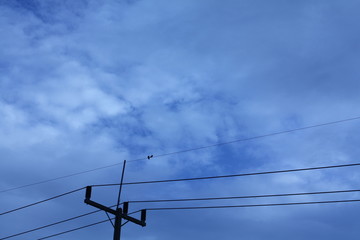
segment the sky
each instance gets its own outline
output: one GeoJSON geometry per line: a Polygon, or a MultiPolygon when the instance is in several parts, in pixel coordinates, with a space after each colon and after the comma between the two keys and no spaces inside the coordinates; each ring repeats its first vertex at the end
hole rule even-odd
{"type": "MultiPolygon", "coordinates": [[[[124,182],[209,176],[354,163],[358,162],[360,120],[347,122],[177,154],[158,156],[163,154],[360,116],[358,109],[360,85],[360,30],[359,1],[317,0],[290,1],[278,0],[195,0],[112,0],[104,1],[82,0],[0,0],[0,213],[12,209],[92,184],[119,183],[123,160],[127,160],[124,182]],[[109,165],[115,166],[70,177],[9,191],[10,189],[109,165]],[[149,155],[155,155],[149,160],[130,161],[144,159],[149,155]]],[[[148,211],[146,228],[129,223],[122,228],[122,239],[160,240],[165,239],[244,239],[248,240],[357,239],[360,233],[358,226],[360,202],[319,205],[193,210],[148,211]]],[[[175,199],[359,189],[360,174],[357,167],[198,181],[124,186],[121,200],[175,199]]],[[[0,216],[0,238],[96,210],[83,202],[84,190],[30,208],[0,216]]],[[[146,208],[163,207],[253,204],[352,199],[359,199],[358,192],[332,195],[305,196],[178,203],[130,203],[130,211],[146,208]]],[[[99,213],[14,238],[32,240],[107,219],[105,213],[99,213]]],[[[113,229],[109,222],[55,237],[50,239],[112,239],[113,229]]],[[[94,188],[93,199],[109,207],[117,202],[118,187],[94,188]]]]}

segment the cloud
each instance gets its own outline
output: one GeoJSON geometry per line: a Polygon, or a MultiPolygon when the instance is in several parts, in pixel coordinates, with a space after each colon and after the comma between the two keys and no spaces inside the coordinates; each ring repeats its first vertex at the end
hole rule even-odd
{"type": "MultiPolygon", "coordinates": [[[[156,158],[159,154],[203,146],[356,116],[358,97],[358,26],[357,1],[342,3],[323,1],[284,2],[248,1],[184,1],[177,3],[159,0],[154,2],[142,1],[110,1],[103,3],[92,1],[41,1],[1,3],[0,40],[3,50],[0,56],[0,132],[3,137],[0,141],[1,175],[0,186],[4,189],[85,170],[139,158],[154,154],[155,158],[147,161],[128,162],[126,181],[175,178],[304,167],[354,162],[358,154],[356,130],[359,124],[351,122],[279,136],[156,158]]],[[[199,212],[150,213],[147,228],[141,231],[134,225],[124,231],[126,237],[157,239],[165,237],[176,239],[187,237],[212,239],[229,238],[240,235],[248,239],[303,239],[315,235],[319,239],[336,239],[342,231],[348,239],[356,239],[355,212],[356,204],[345,206],[323,206],[256,209],[219,210],[199,212]]],[[[126,187],[124,198],[160,198],[253,194],[354,188],[360,176],[350,169],[237,179],[216,182],[126,187]]],[[[10,208],[92,183],[119,182],[120,166],[9,193],[2,204],[10,208]]],[[[39,209],[42,216],[33,226],[49,221],[48,211],[59,208],[58,218],[89,211],[80,194],[39,209]]],[[[96,190],[96,199],[111,204],[116,197],[117,188],[96,190]]],[[[99,231],[91,230],[76,234],[92,238],[110,232],[107,227],[99,227],[99,231]]],[[[4,234],[22,231],[1,220],[7,230],[4,234]]],[[[28,210],[22,220],[40,213],[28,210]]],[[[79,225],[93,221],[95,217],[80,221],[79,225]]],[[[302,200],[314,200],[320,198],[310,197],[302,200]]]]}

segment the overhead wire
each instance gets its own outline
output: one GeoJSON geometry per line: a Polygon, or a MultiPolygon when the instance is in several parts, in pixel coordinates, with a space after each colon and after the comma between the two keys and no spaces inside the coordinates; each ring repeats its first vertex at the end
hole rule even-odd
{"type": "Polygon", "coordinates": [[[49,198],[39,201],[33,203],[20,207],[10,210],[0,213],[0,216],[3,215],[11,213],[17,211],[33,206],[49,201],[58,198],[63,197],[63,196],[71,194],[82,190],[86,188],[84,187],[63,193],[49,198]]]}
{"type": "MultiPolygon", "coordinates": [[[[282,170],[266,171],[262,172],[244,173],[236,174],[224,175],[210,176],[202,177],[184,178],[176,179],[156,180],[146,181],[130,182],[126,182],[122,184],[124,185],[148,184],[159,183],[178,182],[185,181],[204,180],[209,179],[230,178],[236,177],[251,176],[259,175],[274,174],[285,173],[294,172],[307,171],[318,170],[336,168],[351,167],[356,166],[360,166],[360,163],[352,163],[348,164],[333,165],[325,166],[314,167],[304,168],[290,169],[282,170]]],[[[100,187],[115,186],[119,185],[118,183],[115,183],[111,184],[105,184],[91,185],[94,187],[100,187]]]]}
{"type": "Polygon", "coordinates": [[[236,205],[230,205],[210,206],[199,206],[179,207],[167,207],[149,208],[145,209],[151,211],[160,210],[182,210],[203,209],[209,209],[214,208],[212,209],[221,208],[235,208],[258,207],[262,207],[281,206],[300,205],[321,204],[342,203],[360,202],[360,199],[348,199],[346,200],[340,200],[320,201],[299,202],[278,203],[264,204],[256,204],[236,205]]]}
{"type": "MultiPolygon", "coordinates": [[[[157,158],[176,154],[199,150],[209,148],[230,144],[240,142],[248,141],[257,139],[267,137],[283,134],[299,131],[307,130],[308,129],[326,126],[336,124],[352,121],[360,119],[360,116],[356,117],[339,120],[323,123],[297,128],[265,134],[247,138],[238,139],[230,141],[213,144],[205,146],[198,147],[186,149],[178,151],[161,154],[153,155],[154,158],[157,158]]],[[[115,163],[110,165],[109,165],[91,169],[77,172],[70,174],[61,176],[54,178],[28,184],[2,190],[0,190],[0,193],[2,193],[19,189],[28,187],[45,183],[57,180],[71,177],[87,173],[104,169],[119,165],[122,163],[115,163]]],[[[137,158],[139,159],[128,160],[128,162],[131,162],[143,160],[147,160],[147,157],[137,158]]]]}
{"type": "MultiPolygon", "coordinates": [[[[67,222],[80,218],[97,213],[103,211],[101,210],[97,210],[90,212],[76,216],[66,219],[49,224],[43,226],[28,230],[18,233],[14,234],[1,238],[0,239],[1,240],[9,239],[15,237],[33,232],[44,229],[50,227],[67,222]]],[[[140,210],[129,213],[128,215],[136,213],[142,211],[140,210]]],[[[117,205],[113,205],[109,207],[111,208],[116,206],[117,205]]],[[[109,221],[109,220],[110,219],[106,220],[109,221]]],[[[111,219],[113,219],[112,217],[111,219]]]]}
{"type": "MultiPolygon", "coordinates": [[[[193,148],[178,151],[167,153],[156,155],[153,156],[155,157],[161,157],[182,153],[199,150],[209,148],[225,145],[240,142],[258,139],[261,138],[273,136],[288,133],[305,130],[309,129],[314,128],[331,125],[360,119],[360,115],[356,117],[345,119],[329,122],[314,125],[297,128],[293,129],[280,131],[272,133],[260,135],[252,137],[234,140],[210,145],[193,148]]],[[[138,160],[134,160],[132,161],[146,160],[144,159],[139,159],[138,160]]]]}
{"type": "Polygon", "coordinates": [[[172,202],[193,201],[198,201],[225,200],[238,199],[259,198],[281,197],[290,196],[298,196],[313,195],[330,194],[347,193],[356,192],[360,192],[360,189],[353,189],[349,190],[345,190],[325,191],[311,192],[289,193],[276,194],[256,195],[239,196],[217,197],[195,198],[191,198],[169,199],[165,199],[143,200],[133,200],[127,201],[130,203],[151,203],[168,202],[172,202]]]}
{"type": "MultiPolygon", "coordinates": [[[[86,228],[97,225],[103,223],[110,221],[108,220],[110,219],[106,219],[106,220],[101,221],[90,224],[75,228],[65,231],[54,234],[39,238],[36,240],[41,240],[50,238],[61,235],[72,232],[86,228]]],[[[127,224],[130,221],[127,221],[121,225],[121,227],[127,224]]],[[[133,214],[138,212],[140,211],[137,211],[133,212],[128,214],[128,215],[133,214]]],[[[110,220],[114,220],[116,218],[111,218],[110,220]]]]}
{"type": "MultiPolygon", "coordinates": [[[[295,202],[280,203],[260,204],[233,205],[223,205],[205,206],[201,206],[179,207],[168,207],[148,208],[145,210],[151,211],[174,210],[195,210],[210,209],[233,208],[238,208],[265,207],[286,206],[303,205],[322,204],[326,204],[345,203],[360,202],[360,199],[348,199],[344,200],[340,200],[322,201],[295,202]]],[[[75,228],[65,231],[54,234],[37,239],[38,240],[48,239],[49,238],[65,234],[71,232],[79,230],[96,225],[109,221],[108,219],[102,221],[75,228]]],[[[126,224],[128,222],[125,222],[122,226],[126,224]]]]}
{"type": "MultiPolygon", "coordinates": [[[[352,189],[348,190],[342,190],[324,191],[310,192],[288,193],[277,194],[255,195],[232,196],[228,197],[218,197],[196,198],[191,198],[173,199],[141,200],[133,200],[127,201],[130,203],[140,203],[163,202],[169,202],[192,201],[196,201],[219,200],[239,199],[256,198],[264,198],[277,197],[292,196],[315,195],[330,194],[347,193],[356,192],[360,192],[360,189],[352,189]]],[[[0,239],[4,240],[36,231],[53,226],[70,221],[83,217],[100,212],[101,210],[97,210],[90,212],[73,217],[39,227],[8,236],[1,238],[0,239]]],[[[132,214],[136,213],[142,210],[140,210],[129,213],[132,214]]],[[[118,205],[113,205],[109,207],[112,208],[118,205]]]]}
{"type": "MultiPolygon", "coordinates": [[[[337,165],[323,166],[307,168],[290,169],[284,170],[280,170],[260,172],[247,173],[237,174],[226,175],[210,176],[205,177],[185,178],[178,179],[156,180],[151,181],[131,182],[123,183],[123,185],[148,184],[153,183],[161,183],[174,182],[185,181],[204,180],[209,179],[230,178],[235,177],[252,176],[257,175],[274,174],[294,172],[305,171],[318,170],[336,168],[351,167],[356,166],[360,166],[360,163],[353,163],[351,164],[345,164],[337,165]]],[[[33,203],[14,209],[1,213],[0,212],[0,216],[13,212],[42,203],[48,201],[70,194],[84,189],[86,187],[81,187],[83,188],[76,189],[44,200],[33,203]]],[[[115,186],[120,185],[117,183],[115,184],[107,184],[91,185],[94,187],[115,186]]]]}
{"type": "Polygon", "coordinates": [[[70,221],[83,217],[89,215],[96,213],[101,211],[102,210],[98,210],[90,212],[84,214],[73,217],[63,220],[53,223],[49,224],[39,227],[25,231],[11,235],[1,238],[0,239],[3,240],[12,238],[18,236],[22,235],[36,231],[53,226],[70,221]]]}
{"type": "Polygon", "coordinates": [[[111,167],[121,164],[122,163],[118,163],[110,165],[109,165],[92,169],[79,172],[62,176],[50,179],[32,183],[30,184],[23,185],[16,187],[0,190],[0,194],[1,193],[7,192],[19,189],[37,185],[50,182],[57,180],[63,179],[79,175],[95,171],[111,167]]]}
{"type": "MultiPolygon", "coordinates": [[[[107,219],[102,221],[101,221],[90,224],[80,227],[74,228],[69,230],[54,234],[39,238],[36,240],[41,240],[50,238],[61,235],[75,231],[79,230],[93,226],[103,223],[110,221],[107,219]]],[[[111,220],[115,219],[116,218],[112,218],[111,220]]]]}

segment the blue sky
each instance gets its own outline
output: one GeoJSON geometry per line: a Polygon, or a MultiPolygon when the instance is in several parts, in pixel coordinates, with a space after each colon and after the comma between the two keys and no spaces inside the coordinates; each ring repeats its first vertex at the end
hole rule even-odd
{"type": "MultiPolygon", "coordinates": [[[[133,181],[202,176],[306,167],[357,162],[360,122],[356,121],[234,144],[156,158],[160,154],[358,116],[360,60],[360,30],[359,1],[325,1],[240,0],[236,1],[192,0],[173,1],[153,0],[68,1],[0,0],[0,141],[0,191],[11,188],[86,170],[153,155],[153,160],[128,162],[125,181],[133,181]]],[[[359,203],[345,204],[216,210],[149,212],[146,229],[129,223],[123,228],[122,239],[248,239],[358,239],[360,231],[357,225],[359,203]]],[[[124,187],[123,200],[221,196],[333,190],[358,188],[360,177],[356,168],[185,183],[129,186],[124,187]]],[[[1,237],[95,210],[84,204],[82,192],[0,217],[1,237]]],[[[85,185],[118,182],[122,168],[118,166],[26,188],[0,193],[0,212],[53,196],[85,185]]],[[[202,203],[210,205],[342,199],[360,197],[355,193],[338,196],[315,196],[202,203]]],[[[105,219],[105,214],[101,213],[72,222],[13,239],[34,239],[105,219]]],[[[56,239],[112,239],[111,224],[104,224],[58,237],[56,239]]],[[[104,188],[93,192],[97,200],[110,205],[116,202],[117,188],[104,188]]],[[[130,206],[135,209],[152,205],[130,206]]]]}

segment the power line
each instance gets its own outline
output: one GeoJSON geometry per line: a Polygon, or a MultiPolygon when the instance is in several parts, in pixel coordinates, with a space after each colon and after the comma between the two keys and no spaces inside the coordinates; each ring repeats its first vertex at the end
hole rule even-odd
{"type": "MultiPolygon", "coordinates": [[[[75,231],[79,230],[93,226],[109,221],[109,219],[107,219],[105,220],[90,224],[80,227],[72,229],[58,233],[52,235],[46,236],[38,239],[36,240],[41,240],[50,238],[61,235],[75,231]]],[[[133,214],[138,212],[140,211],[135,211],[130,213],[127,215],[133,214]]],[[[128,221],[127,221],[121,225],[121,227],[128,223],[128,221]]],[[[111,218],[111,220],[113,220],[116,218],[111,218]]]]}
{"type": "MultiPolygon", "coordinates": [[[[208,209],[231,208],[235,208],[258,207],[262,207],[285,206],[303,205],[320,204],[326,204],[343,203],[360,202],[360,199],[349,199],[347,200],[340,200],[326,201],[298,202],[279,203],[267,204],[258,204],[236,205],[229,205],[207,206],[199,206],[181,207],[177,207],[155,208],[147,208],[146,210],[152,211],[165,210],[195,210],[208,209]]],[[[72,229],[51,235],[40,238],[38,240],[48,239],[49,238],[65,234],[71,232],[79,230],[96,225],[110,221],[107,219],[102,221],[90,224],[80,227],[72,229]]],[[[126,224],[128,222],[125,222],[122,226],[126,224]]]]}
{"type": "Polygon", "coordinates": [[[206,209],[227,208],[235,208],[258,207],[262,207],[281,206],[300,205],[321,204],[341,203],[360,202],[360,199],[351,199],[347,200],[341,200],[323,201],[303,202],[293,202],[283,203],[263,204],[257,204],[237,205],[232,205],[212,206],[200,206],[180,207],[173,207],[153,208],[147,208],[146,210],[152,211],[159,210],[185,210],[202,209],[206,209]]]}
{"type": "MultiPolygon", "coordinates": [[[[140,203],[163,202],[168,202],[191,201],[196,201],[219,200],[237,199],[256,198],[263,198],[276,197],[293,196],[310,195],[333,194],[343,193],[360,192],[360,189],[352,189],[348,190],[343,190],[325,191],[311,192],[289,193],[278,194],[256,195],[241,196],[219,197],[197,198],[170,199],[152,200],[131,200],[127,202],[134,203],[140,203]]],[[[43,226],[22,232],[2,238],[1,239],[3,240],[18,236],[39,230],[56,225],[77,219],[86,216],[102,211],[100,210],[96,210],[91,212],[80,215],[63,220],[43,226]]],[[[109,207],[111,208],[117,205],[113,205],[109,207]]],[[[130,213],[133,214],[140,211],[130,213]]]]}
{"type": "MultiPolygon", "coordinates": [[[[345,119],[329,122],[314,125],[298,128],[270,133],[247,138],[238,139],[230,141],[204,146],[194,148],[186,149],[178,151],[155,155],[152,156],[157,158],[176,154],[199,150],[209,148],[230,144],[240,142],[248,141],[277,135],[283,134],[315,128],[342,123],[350,121],[359,120],[360,116],[356,117],[345,119]]],[[[96,168],[78,172],[62,176],[46,180],[20,186],[2,190],[0,190],[0,193],[2,193],[19,189],[28,187],[45,183],[57,180],[71,177],[87,173],[104,169],[120,165],[120,163],[113,164],[96,168]]],[[[147,157],[137,158],[139,159],[128,160],[128,162],[131,162],[143,160],[147,160],[147,157]]]]}
{"type": "MultiPolygon", "coordinates": [[[[83,217],[94,214],[103,210],[96,210],[91,212],[90,212],[76,216],[66,219],[56,222],[39,227],[11,235],[1,238],[0,239],[3,240],[12,238],[18,236],[26,234],[43,229],[53,226],[63,223],[67,222],[83,217]]],[[[139,212],[140,211],[136,211],[129,213],[129,215],[132,214],[139,212]]],[[[109,207],[111,208],[116,206],[117,205],[113,205],[109,207]]],[[[122,225],[124,225],[128,222],[126,222],[122,225]]],[[[114,219],[113,217],[112,219],[114,219]]],[[[100,223],[102,223],[101,221],[100,223]]],[[[99,224],[98,222],[97,224],[99,224]]],[[[57,236],[56,234],[55,236],[57,236]]]]}
{"type": "MultiPolygon", "coordinates": [[[[95,222],[97,223],[90,224],[80,227],[72,229],[55,234],[47,236],[37,239],[37,240],[41,240],[50,238],[61,235],[72,232],[86,228],[100,224],[108,221],[110,220],[102,220],[104,221],[95,222]]],[[[120,226],[123,226],[129,222],[127,221],[120,226]]],[[[113,220],[116,218],[111,218],[111,220],[113,220]]]]}
{"type": "MultiPolygon", "coordinates": [[[[250,173],[236,174],[229,175],[211,176],[206,177],[186,178],[179,179],[157,180],[151,181],[133,182],[123,183],[123,185],[147,184],[152,183],[160,183],[171,182],[188,181],[199,180],[212,179],[225,178],[238,177],[258,175],[273,174],[304,171],[317,170],[335,168],[349,167],[356,166],[360,166],[360,163],[353,163],[351,164],[334,165],[328,166],[324,166],[308,168],[291,169],[285,170],[281,170],[261,172],[250,173]]],[[[0,213],[0,216],[26,208],[32,206],[48,201],[67,195],[84,189],[84,187],[77,189],[55,196],[41,201],[40,201],[20,207],[15,209],[0,213]]],[[[93,185],[93,187],[115,186],[120,184],[102,184],[100,185],[93,185]]]]}
{"type": "MultiPolygon", "coordinates": [[[[47,236],[37,239],[37,240],[41,240],[50,238],[61,235],[75,231],[79,230],[93,226],[106,222],[110,221],[107,219],[105,220],[94,223],[86,225],[81,227],[75,228],[65,231],[51,235],[47,236]]],[[[111,220],[115,219],[116,218],[112,218],[111,220]]]]}
{"type": "Polygon", "coordinates": [[[291,196],[315,195],[326,194],[348,193],[353,192],[360,192],[360,189],[353,189],[351,190],[341,190],[331,191],[311,192],[291,193],[279,194],[257,195],[240,196],[220,197],[195,198],[172,199],[150,200],[130,200],[129,203],[139,203],[166,202],[170,202],[191,201],[198,201],[219,200],[224,200],[237,199],[258,198],[278,197],[291,196]]]}
{"type": "MultiPolygon", "coordinates": [[[[156,183],[178,182],[183,181],[189,181],[200,180],[211,179],[228,178],[237,177],[250,176],[259,175],[274,174],[285,173],[294,172],[307,171],[318,170],[336,168],[351,167],[356,166],[360,166],[360,163],[353,163],[349,164],[334,165],[326,166],[315,167],[305,168],[292,169],[282,170],[269,171],[261,172],[246,173],[238,174],[225,175],[211,176],[203,177],[185,178],[177,179],[157,180],[147,181],[131,182],[123,183],[123,185],[149,184],[156,183]]],[[[120,185],[116,183],[114,184],[107,184],[91,185],[94,187],[115,186],[120,185]]]]}
{"type": "Polygon", "coordinates": [[[85,187],[81,187],[83,188],[80,188],[67,192],[51,197],[47,199],[35,202],[27,205],[10,210],[0,213],[0,216],[3,215],[17,211],[42,203],[55,199],[60,197],[74,193],[82,190],[86,188],[85,187]]]}
{"type": "Polygon", "coordinates": [[[97,212],[99,212],[102,210],[98,210],[90,212],[81,215],[70,218],[63,220],[50,224],[49,224],[39,227],[29,230],[25,231],[15,234],[11,235],[1,238],[0,239],[3,240],[11,238],[22,235],[36,231],[46,228],[63,223],[77,219],[85,216],[93,214],[97,212]]]}
{"type": "Polygon", "coordinates": [[[2,190],[0,192],[1,193],[7,192],[15,190],[32,186],[41,184],[46,183],[57,180],[71,177],[87,173],[103,169],[115,166],[120,164],[122,163],[117,163],[111,165],[100,167],[88,170],[75,173],[62,176],[46,180],[33,183],[11,188],[2,190]]]}
{"type": "MultiPolygon", "coordinates": [[[[247,138],[239,139],[231,141],[219,143],[214,144],[200,147],[182,150],[158,155],[154,155],[154,157],[161,157],[176,154],[182,153],[199,150],[209,148],[225,145],[240,142],[258,139],[261,138],[273,136],[288,133],[305,130],[313,128],[337,124],[349,121],[358,120],[360,119],[360,116],[358,117],[351,118],[340,120],[324,123],[314,125],[298,128],[287,130],[256,136],[247,138]]],[[[136,161],[138,160],[134,160],[132,161],[136,161]]]]}

